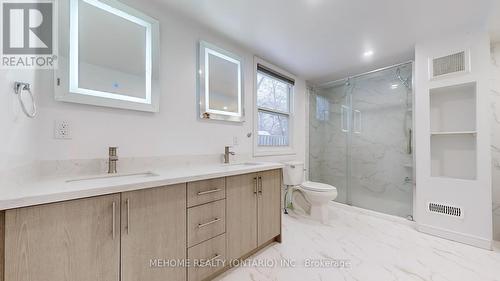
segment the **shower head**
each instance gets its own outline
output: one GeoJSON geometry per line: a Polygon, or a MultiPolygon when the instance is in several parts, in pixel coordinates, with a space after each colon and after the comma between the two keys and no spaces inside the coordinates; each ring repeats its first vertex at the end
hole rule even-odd
{"type": "Polygon", "coordinates": [[[411,82],[411,76],[407,77],[408,78],[403,78],[401,75],[401,70],[399,66],[396,71],[396,76],[408,90],[410,90],[412,89],[411,82]]]}
{"type": "Polygon", "coordinates": [[[350,79],[352,78],[349,77],[346,79],[345,86],[350,86],[351,84],[350,79]]]}

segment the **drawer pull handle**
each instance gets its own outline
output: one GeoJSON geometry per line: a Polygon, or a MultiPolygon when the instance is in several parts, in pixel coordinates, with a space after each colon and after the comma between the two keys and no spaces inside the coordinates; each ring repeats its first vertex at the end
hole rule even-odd
{"type": "Polygon", "coordinates": [[[258,178],[258,192],[262,195],[263,190],[262,187],[263,187],[262,178],[260,175],[258,178]]]}
{"type": "Polygon", "coordinates": [[[254,184],[254,194],[257,194],[258,192],[258,178],[256,177],[253,178],[254,184]]]}
{"type": "Polygon", "coordinates": [[[201,224],[198,224],[198,228],[201,228],[212,224],[217,222],[221,220],[220,218],[215,218],[215,219],[209,222],[201,224]]]}
{"type": "Polygon", "coordinates": [[[131,233],[130,232],[130,200],[128,199],[126,200],[127,210],[127,234],[131,233]]]}
{"type": "Polygon", "coordinates": [[[218,192],[223,190],[219,188],[215,189],[206,191],[198,192],[197,195],[199,196],[213,193],[218,192]]]}
{"type": "MultiPolygon", "coordinates": [[[[204,263],[211,263],[215,260],[221,257],[221,255],[219,254],[215,254],[215,256],[211,258],[207,258],[204,263]]],[[[202,265],[194,265],[198,267],[202,265]]]]}
{"type": "Polygon", "coordinates": [[[215,254],[215,256],[207,260],[210,262],[211,262],[221,257],[221,255],[219,254],[215,254]]]}
{"type": "Polygon", "coordinates": [[[113,241],[115,238],[115,234],[116,230],[115,232],[116,220],[116,202],[113,201],[112,204],[112,237],[113,241]]]}

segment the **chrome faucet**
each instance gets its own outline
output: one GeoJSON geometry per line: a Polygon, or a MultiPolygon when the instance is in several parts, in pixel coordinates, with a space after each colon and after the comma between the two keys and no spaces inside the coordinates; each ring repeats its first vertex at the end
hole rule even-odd
{"type": "Polygon", "coordinates": [[[118,160],[117,151],[117,147],[109,147],[109,151],[108,170],[108,174],[113,174],[117,173],[117,163],[116,163],[118,160]]]}
{"type": "Polygon", "coordinates": [[[224,159],[224,164],[228,164],[230,159],[229,160],[229,155],[235,155],[235,152],[230,151],[230,146],[225,146],[224,159]]]}

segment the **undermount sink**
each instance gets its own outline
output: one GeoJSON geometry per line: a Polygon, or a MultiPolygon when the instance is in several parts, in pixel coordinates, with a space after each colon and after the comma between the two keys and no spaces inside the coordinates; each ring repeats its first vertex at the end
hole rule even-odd
{"type": "Polygon", "coordinates": [[[117,174],[112,174],[96,176],[78,178],[74,179],[71,179],[66,181],[67,183],[76,182],[94,181],[96,180],[117,179],[136,179],[152,177],[158,176],[158,175],[152,172],[143,172],[139,173],[117,174]]]}

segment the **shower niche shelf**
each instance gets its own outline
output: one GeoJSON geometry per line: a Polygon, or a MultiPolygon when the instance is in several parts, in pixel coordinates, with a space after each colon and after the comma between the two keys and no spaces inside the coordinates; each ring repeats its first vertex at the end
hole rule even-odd
{"type": "Polygon", "coordinates": [[[476,106],[476,82],[438,88],[430,89],[430,126],[431,130],[430,134],[431,156],[431,176],[436,177],[444,177],[471,180],[476,179],[477,173],[477,155],[476,106]]]}
{"type": "Polygon", "coordinates": [[[431,132],[431,135],[463,135],[470,134],[474,135],[478,133],[475,131],[453,131],[445,132],[447,131],[442,131],[440,132],[431,132]]]}

